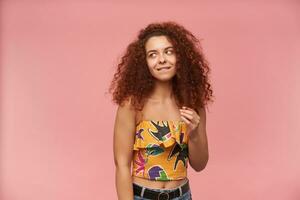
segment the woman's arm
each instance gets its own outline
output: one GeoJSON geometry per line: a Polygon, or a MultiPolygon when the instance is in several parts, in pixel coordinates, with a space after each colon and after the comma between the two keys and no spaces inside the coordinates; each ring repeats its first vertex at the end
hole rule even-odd
{"type": "Polygon", "coordinates": [[[113,142],[114,156],[114,161],[116,169],[115,175],[117,195],[119,200],[133,200],[133,192],[131,170],[131,165],[133,149],[134,138],[135,132],[135,114],[134,109],[130,106],[130,102],[126,102],[124,106],[119,106],[116,115],[114,130],[114,138],[113,142]]]}
{"type": "Polygon", "coordinates": [[[188,144],[189,158],[189,162],[191,166],[194,170],[198,172],[204,169],[208,161],[209,156],[208,149],[208,145],[206,131],[206,112],[205,108],[200,108],[198,114],[199,112],[199,116],[193,109],[189,108],[185,108],[187,109],[181,109],[181,112],[182,118],[188,125],[190,131],[189,132],[189,140],[188,144]]]}
{"type": "Polygon", "coordinates": [[[194,133],[191,133],[190,136],[188,145],[189,151],[189,162],[193,169],[198,172],[204,169],[208,161],[209,156],[208,149],[208,145],[206,131],[206,113],[205,108],[203,108],[199,110],[199,114],[200,120],[198,127],[194,130],[194,133]]]}

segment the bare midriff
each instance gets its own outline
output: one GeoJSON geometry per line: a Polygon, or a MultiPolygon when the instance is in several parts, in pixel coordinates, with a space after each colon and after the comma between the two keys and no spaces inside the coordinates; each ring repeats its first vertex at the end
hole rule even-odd
{"type": "Polygon", "coordinates": [[[154,189],[172,189],[177,187],[186,182],[187,178],[178,180],[164,181],[159,181],[151,180],[135,176],[132,176],[133,183],[135,183],[143,186],[146,187],[154,189]]]}

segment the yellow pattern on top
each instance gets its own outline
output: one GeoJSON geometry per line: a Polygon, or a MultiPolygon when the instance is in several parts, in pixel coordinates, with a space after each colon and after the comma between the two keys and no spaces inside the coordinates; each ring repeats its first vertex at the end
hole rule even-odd
{"type": "Polygon", "coordinates": [[[187,176],[188,158],[188,136],[186,132],[188,126],[183,121],[161,120],[144,120],[137,124],[134,144],[133,165],[132,175],[152,180],[158,180],[163,181],[183,179],[187,176]]]}

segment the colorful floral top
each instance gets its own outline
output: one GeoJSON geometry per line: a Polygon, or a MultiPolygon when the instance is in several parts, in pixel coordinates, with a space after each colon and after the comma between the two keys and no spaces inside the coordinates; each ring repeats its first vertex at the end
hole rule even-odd
{"type": "Polygon", "coordinates": [[[136,130],[134,146],[133,163],[132,175],[152,180],[156,180],[163,181],[183,179],[187,176],[188,158],[188,136],[186,132],[187,126],[183,121],[169,121],[143,120],[136,126],[136,130]]]}

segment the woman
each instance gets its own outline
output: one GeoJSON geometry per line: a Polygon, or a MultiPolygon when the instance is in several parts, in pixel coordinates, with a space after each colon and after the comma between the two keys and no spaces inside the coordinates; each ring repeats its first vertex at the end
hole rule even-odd
{"type": "Polygon", "coordinates": [[[118,105],[115,122],[114,133],[114,158],[116,169],[116,189],[119,200],[164,199],[175,199],[179,200],[192,199],[187,174],[188,163],[197,172],[204,169],[208,161],[208,148],[206,132],[206,115],[205,106],[208,101],[212,101],[212,90],[208,78],[209,68],[208,63],[205,59],[197,38],[182,26],[174,22],[151,23],[139,32],[138,38],[130,44],[117,69],[110,87],[114,102],[118,105]]]}

